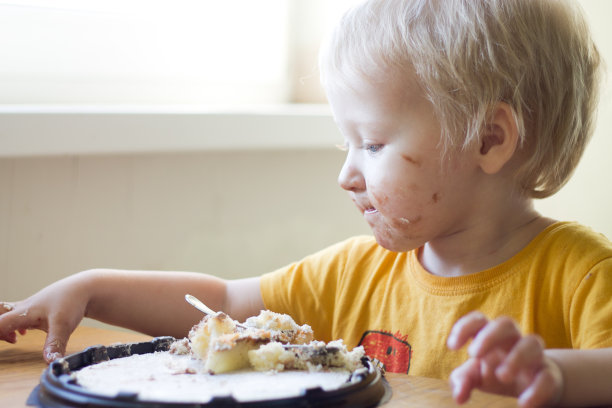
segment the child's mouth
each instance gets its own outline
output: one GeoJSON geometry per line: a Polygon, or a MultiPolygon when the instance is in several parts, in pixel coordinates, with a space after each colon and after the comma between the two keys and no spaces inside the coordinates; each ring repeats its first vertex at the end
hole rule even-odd
{"type": "Polygon", "coordinates": [[[372,214],[377,212],[379,210],[375,209],[377,208],[371,207],[369,208],[368,208],[364,210],[364,214],[372,214]]]}

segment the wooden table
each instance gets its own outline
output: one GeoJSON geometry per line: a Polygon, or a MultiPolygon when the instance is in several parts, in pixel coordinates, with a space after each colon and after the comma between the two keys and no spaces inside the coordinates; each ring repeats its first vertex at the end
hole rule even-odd
{"type": "MultiPolygon", "coordinates": [[[[0,407],[19,408],[26,407],[27,397],[39,382],[40,375],[47,366],[42,357],[42,345],[46,334],[39,331],[32,331],[24,336],[20,336],[16,345],[0,342],[0,407]]],[[[392,396],[390,401],[383,406],[386,408],[409,407],[455,407],[448,384],[442,380],[391,373],[387,373],[386,377],[392,389],[392,396]]],[[[146,341],[151,340],[148,336],[135,333],[81,326],[73,334],[68,344],[67,353],[72,353],[80,351],[89,346],[96,345],[109,345],[115,343],[146,341]]],[[[477,392],[464,407],[516,407],[516,399],[477,392]]]]}

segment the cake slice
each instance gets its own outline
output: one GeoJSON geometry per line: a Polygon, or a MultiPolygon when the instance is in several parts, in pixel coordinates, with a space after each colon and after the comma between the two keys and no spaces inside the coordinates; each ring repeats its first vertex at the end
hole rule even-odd
{"type": "Polygon", "coordinates": [[[248,355],[251,366],[258,371],[280,371],[292,369],[315,371],[331,368],[340,368],[353,371],[362,366],[362,359],[365,355],[363,347],[357,347],[349,352],[341,339],[327,343],[320,341],[314,341],[305,345],[287,345],[277,342],[271,342],[258,348],[249,351],[248,355]]]}
{"type": "Polygon", "coordinates": [[[288,344],[304,344],[310,342],[313,338],[312,329],[307,325],[298,326],[289,316],[263,310],[258,316],[249,318],[244,324],[239,324],[224,313],[220,312],[213,315],[208,315],[190,331],[189,335],[191,354],[205,362],[204,369],[211,373],[223,373],[249,367],[250,363],[248,355],[249,351],[256,350],[262,345],[273,341],[288,344]]]}

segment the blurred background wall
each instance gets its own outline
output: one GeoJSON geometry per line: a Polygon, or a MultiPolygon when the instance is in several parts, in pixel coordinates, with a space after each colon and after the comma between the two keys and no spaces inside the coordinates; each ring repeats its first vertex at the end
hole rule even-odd
{"type": "Polygon", "coordinates": [[[81,270],[96,267],[202,271],[229,278],[252,276],[273,270],[353,234],[368,232],[352,203],[336,185],[335,178],[342,160],[342,153],[333,149],[298,150],[165,153],[0,159],[0,266],[2,273],[0,299],[19,299],[56,280],[81,270]]]}

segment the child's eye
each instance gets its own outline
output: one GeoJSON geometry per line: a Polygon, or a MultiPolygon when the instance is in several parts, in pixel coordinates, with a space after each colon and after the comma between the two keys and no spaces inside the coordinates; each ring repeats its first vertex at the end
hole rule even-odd
{"type": "Polygon", "coordinates": [[[380,151],[383,147],[385,145],[381,144],[368,144],[364,146],[364,149],[370,153],[376,153],[380,151]]]}

